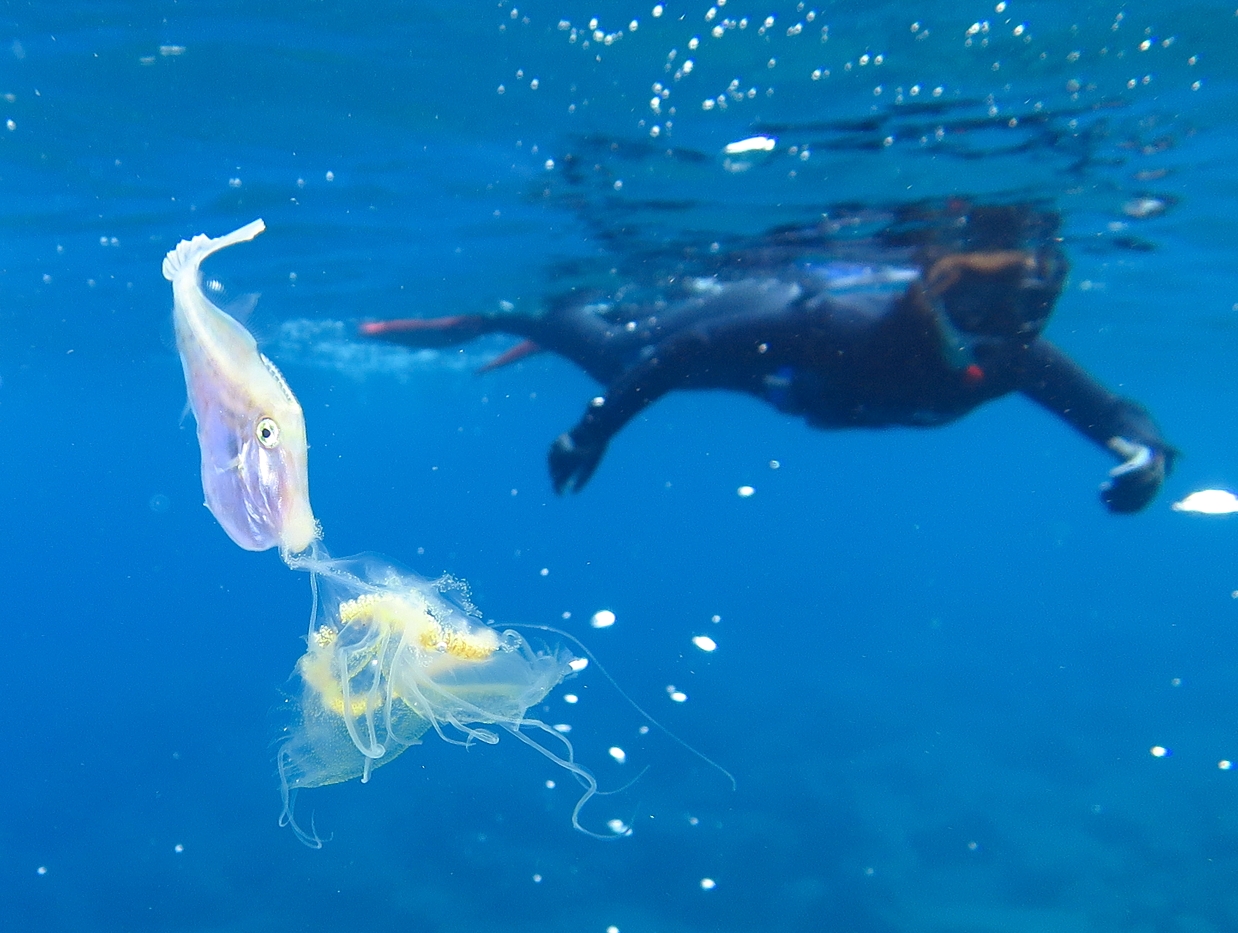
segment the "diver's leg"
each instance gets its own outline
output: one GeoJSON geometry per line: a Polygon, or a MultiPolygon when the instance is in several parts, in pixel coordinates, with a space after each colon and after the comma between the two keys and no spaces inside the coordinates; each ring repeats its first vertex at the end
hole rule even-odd
{"type": "Polygon", "coordinates": [[[1151,501],[1173,464],[1177,451],[1164,440],[1149,413],[1138,403],[1112,393],[1050,343],[1039,339],[1030,347],[1020,387],[1022,393],[1069,424],[1082,434],[1117,457],[1122,462],[1110,472],[1110,477],[1101,487],[1101,499],[1111,512],[1126,513],[1139,511],[1151,501]]]}
{"type": "Polygon", "coordinates": [[[542,346],[527,336],[538,329],[529,318],[518,316],[457,315],[430,319],[401,319],[364,323],[359,326],[359,335],[419,348],[435,348],[453,346],[466,343],[479,336],[490,333],[501,333],[527,337],[520,343],[478,368],[477,373],[482,374],[505,366],[542,351],[542,346]]]}
{"type": "Polygon", "coordinates": [[[522,342],[480,368],[479,373],[488,372],[536,353],[547,350],[569,359],[599,381],[606,382],[621,373],[625,343],[615,339],[616,329],[585,305],[536,315],[526,315],[513,313],[456,315],[437,318],[413,318],[361,323],[358,331],[361,336],[419,348],[438,348],[463,344],[485,334],[500,333],[523,338],[522,342]]]}
{"type": "Polygon", "coordinates": [[[568,359],[598,381],[607,384],[618,378],[638,350],[644,336],[612,321],[603,312],[607,306],[594,305],[589,296],[570,295],[552,302],[550,307],[532,314],[509,311],[430,318],[416,318],[367,322],[359,326],[359,335],[420,348],[434,348],[459,345],[486,334],[499,333],[523,338],[523,342],[481,368],[479,373],[495,369],[536,352],[547,351],[568,359]]]}
{"type": "Polygon", "coordinates": [[[426,319],[417,318],[367,322],[359,326],[360,335],[405,345],[423,348],[449,346],[467,342],[486,333],[507,331],[502,321],[482,315],[457,315],[426,319]]]}

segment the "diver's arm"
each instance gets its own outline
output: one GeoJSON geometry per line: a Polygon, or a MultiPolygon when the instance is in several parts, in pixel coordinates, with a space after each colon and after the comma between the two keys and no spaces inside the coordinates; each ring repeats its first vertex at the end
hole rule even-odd
{"type": "Polygon", "coordinates": [[[553,486],[560,495],[566,490],[578,492],[587,484],[601,460],[612,437],[645,408],[673,389],[690,384],[693,365],[705,352],[710,342],[706,333],[689,330],[674,335],[657,346],[649,358],[623,372],[607,389],[606,394],[592,399],[578,424],[554,441],[547,457],[553,486]]]}
{"type": "Polygon", "coordinates": [[[1029,348],[1024,361],[1020,390],[1028,397],[1061,418],[1081,433],[1116,456],[1122,462],[1110,472],[1110,477],[1101,487],[1101,499],[1111,512],[1126,513],[1139,511],[1151,501],[1172,465],[1177,452],[1165,442],[1148,412],[1139,404],[1111,392],[1049,342],[1037,339],[1029,348]]]}

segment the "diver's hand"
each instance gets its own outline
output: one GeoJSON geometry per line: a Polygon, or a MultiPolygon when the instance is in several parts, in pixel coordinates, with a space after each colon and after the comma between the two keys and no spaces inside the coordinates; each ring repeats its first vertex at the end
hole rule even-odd
{"type": "Polygon", "coordinates": [[[1117,455],[1124,458],[1122,463],[1110,471],[1109,478],[1100,488],[1100,498],[1111,513],[1134,513],[1144,508],[1157,493],[1171,464],[1164,450],[1157,449],[1119,437],[1110,438],[1107,446],[1117,455]]]}
{"type": "Polygon", "coordinates": [[[552,484],[556,493],[561,495],[567,490],[578,492],[586,485],[598,466],[607,448],[606,441],[588,441],[581,438],[582,431],[578,428],[560,435],[553,443],[548,454],[548,461],[552,484]]]}

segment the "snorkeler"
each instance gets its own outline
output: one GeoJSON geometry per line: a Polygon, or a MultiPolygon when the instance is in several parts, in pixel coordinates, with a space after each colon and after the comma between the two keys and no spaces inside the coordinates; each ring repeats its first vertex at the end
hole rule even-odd
{"type": "Polygon", "coordinates": [[[750,394],[816,428],[936,426],[952,422],[987,401],[1018,391],[1118,458],[1099,494],[1111,513],[1136,513],[1153,499],[1176,456],[1142,405],[1110,392],[1041,335],[1069,269],[1057,237],[1058,215],[1025,205],[980,207],[956,201],[929,211],[918,205],[914,225],[897,215],[884,233],[868,240],[877,250],[856,263],[855,241],[834,248],[812,229],[774,231],[762,244],[717,258],[706,276],[666,274],[662,284],[677,289],[640,302],[570,297],[533,316],[514,312],[363,323],[361,334],[417,347],[454,345],[493,331],[523,337],[524,341],[484,368],[493,368],[545,349],[566,357],[607,387],[592,400],[577,425],[553,441],[548,464],[555,492],[581,491],[596,470],[612,438],[633,418],[666,393],[678,389],[725,389],[750,394]]]}

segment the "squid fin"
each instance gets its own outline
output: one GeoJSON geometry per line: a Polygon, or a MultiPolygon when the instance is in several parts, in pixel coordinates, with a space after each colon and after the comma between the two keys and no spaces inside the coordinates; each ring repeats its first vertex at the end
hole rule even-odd
{"type": "Polygon", "coordinates": [[[258,219],[232,232],[216,238],[211,238],[202,233],[189,240],[181,240],[175,249],[167,254],[162,265],[163,276],[169,281],[175,281],[183,274],[191,270],[195,273],[203,260],[215,252],[234,244],[251,240],[266,229],[263,220],[258,219]]]}

